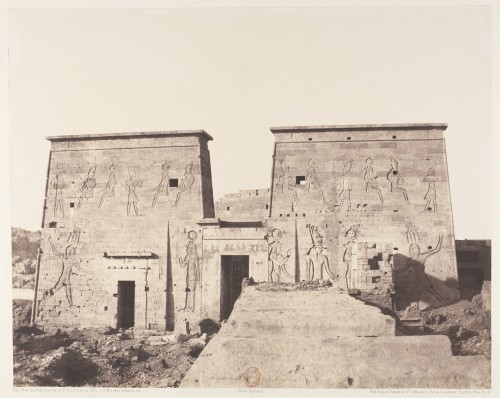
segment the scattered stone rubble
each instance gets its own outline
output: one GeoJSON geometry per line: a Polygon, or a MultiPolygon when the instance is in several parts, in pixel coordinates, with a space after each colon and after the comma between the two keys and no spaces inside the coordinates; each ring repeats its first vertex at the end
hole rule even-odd
{"type": "Polygon", "coordinates": [[[138,332],[132,328],[127,330],[116,330],[110,327],[97,329],[53,329],[42,331],[36,328],[25,326],[14,330],[14,386],[89,386],[112,387],[177,387],[194,361],[214,334],[199,334],[186,335],[146,330],[138,332]]]}

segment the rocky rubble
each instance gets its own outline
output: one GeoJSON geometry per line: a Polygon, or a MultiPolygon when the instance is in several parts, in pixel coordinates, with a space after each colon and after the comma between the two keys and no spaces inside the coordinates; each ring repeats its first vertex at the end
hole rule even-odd
{"type": "Polygon", "coordinates": [[[202,334],[182,335],[150,331],[116,330],[112,328],[88,329],[73,329],[41,331],[35,328],[23,327],[14,331],[14,386],[89,386],[112,387],[177,387],[188,370],[213,335],[202,334]]]}

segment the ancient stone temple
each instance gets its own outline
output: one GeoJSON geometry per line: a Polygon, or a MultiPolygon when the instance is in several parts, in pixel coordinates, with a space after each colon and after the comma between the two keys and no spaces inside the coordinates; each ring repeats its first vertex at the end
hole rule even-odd
{"type": "Polygon", "coordinates": [[[208,141],[212,139],[205,131],[185,131],[48,137],[51,143],[43,221],[42,251],[37,273],[36,320],[39,325],[131,327],[149,329],[194,329],[202,318],[227,319],[240,292],[242,278],[251,277],[258,282],[293,282],[329,279],[337,289],[383,289],[393,293],[395,309],[410,316],[430,306],[435,307],[458,300],[458,281],[447,164],[442,124],[410,124],[271,128],[275,138],[271,187],[228,196],[217,202],[218,215],[214,211],[208,141]]]}

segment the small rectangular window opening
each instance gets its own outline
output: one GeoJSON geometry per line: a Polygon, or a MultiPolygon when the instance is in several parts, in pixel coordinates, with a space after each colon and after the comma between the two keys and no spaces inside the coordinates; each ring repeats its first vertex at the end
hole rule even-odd
{"type": "Polygon", "coordinates": [[[296,176],[296,185],[304,185],[306,184],[306,180],[305,176],[296,176]]]}
{"type": "Polygon", "coordinates": [[[312,141],[312,138],[308,138],[308,141],[312,141]]]}
{"type": "Polygon", "coordinates": [[[172,187],[178,187],[178,179],[176,178],[171,178],[173,179],[169,179],[169,186],[172,187]]]}
{"type": "Polygon", "coordinates": [[[267,203],[265,206],[266,209],[269,209],[269,205],[267,203]]]}
{"type": "Polygon", "coordinates": [[[227,207],[228,212],[230,209],[230,207],[227,207]]]}
{"type": "Polygon", "coordinates": [[[347,140],[351,140],[351,137],[347,137],[347,140]]]}
{"type": "Polygon", "coordinates": [[[56,228],[57,224],[57,222],[49,222],[49,228],[56,228]]]}
{"type": "Polygon", "coordinates": [[[75,207],[75,203],[74,202],[70,202],[70,208],[74,208],[75,207]]]}

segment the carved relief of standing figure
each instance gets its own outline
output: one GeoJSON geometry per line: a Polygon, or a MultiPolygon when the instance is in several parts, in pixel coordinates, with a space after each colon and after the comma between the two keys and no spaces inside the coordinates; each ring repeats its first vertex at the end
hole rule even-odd
{"type": "Polygon", "coordinates": [[[307,189],[309,192],[311,187],[312,187],[320,192],[321,199],[324,204],[325,200],[324,195],[319,181],[316,174],[316,171],[313,158],[312,160],[311,158],[309,161],[309,168],[308,168],[306,176],[305,175],[307,185],[307,189]]]}
{"type": "Polygon", "coordinates": [[[179,186],[179,190],[176,197],[175,202],[173,206],[177,206],[178,203],[182,194],[188,191],[191,193],[191,188],[194,182],[195,177],[192,173],[193,162],[191,160],[186,166],[184,176],[179,186]]]}
{"type": "Polygon", "coordinates": [[[317,227],[310,225],[309,230],[313,245],[306,251],[306,267],[307,279],[308,281],[319,280],[324,280],[325,272],[330,276],[333,281],[334,277],[330,269],[328,257],[322,253],[326,248],[323,244],[324,239],[317,227]]]}
{"type": "Polygon", "coordinates": [[[281,243],[280,241],[283,235],[281,230],[274,229],[271,234],[272,239],[268,239],[269,247],[269,253],[268,258],[270,262],[270,267],[269,276],[270,282],[276,282],[280,283],[281,279],[281,275],[282,271],[288,278],[293,278],[288,272],[286,268],[286,263],[290,256],[290,248],[287,252],[287,254],[285,257],[281,252],[281,243]]]}
{"type": "Polygon", "coordinates": [[[277,187],[280,187],[281,194],[285,193],[284,192],[284,186],[285,184],[284,177],[286,173],[285,174],[285,169],[283,163],[283,159],[278,159],[279,165],[278,172],[278,176],[277,174],[278,180],[277,187]]]}
{"type": "Polygon", "coordinates": [[[400,173],[397,161],[391,156],[390,159],[391,168],[387,174],[387,178],[390,182],[391,186],[391,192],[400,192],[403,194],[406,204],[409,204],[409,201],[406,189],[403,188],[404,183],[404,179],[400,173]]]}
{"type": "Polygon", "coordinates": [[[353,160],[351,159],[344,164],[342,173],[339,180],[340,186],[340,193],[338,197],[340,204],[338,210],[340,212],[345,202],[347,202],[349,212],[351,209],[351,203],[350,194],[352,189],[352,185],[350,173],[352,166],[353,160]]]}
{"type": "Polygon", "coordinates": [[[439,300],[443,301],[439,293],[435,290],[431,281],[425,272],[425,264],[428,259],[439,252],[442,247],[443,236],[440,233],[436,247],[425,252],[421,252],[421,248],[416,241],[412,242],[409,248],[409,252],[410,258],[408,258],[403,268],[399,269],[395,269],[394,273],[397,296],[398,301],[403,301],[403,307],[408,307],[412,302],[417,302],[417,308],[419,308],[419,302],[423,292],[427,290],[434,294],[439,300]],[[412,277],[407,273],[414,273],[412,277]]]}
{"type": "Polygon", "coordinates": [[[63,194],[63,189],[66,189],[69,185],[65,182],[63,173],[57,173],[55,177],[55,181],[53,183],[53,187],[55,191],[54,217],[57,217],[58,209],[64,218],[64,212],[65,202],[63,194]]]}
{"type": "Polygon", "coordinates": [[[350,285],[349,281],[352,262],[352,250],[353,246],[358,234],[358,230],[357,226],[351,226],[345,234],[347,241],[344,245],[345,248],[343,256],[343,261],[346,267],[345,278],[347,289],[349,289],[350,285]]]}
{"type": "Polygon", "coordinates": [[[89,170],[87,176],[84,181],[83,180],[82,186],[79,191],[83,193],[80,196],[78,201],[77,208],[80,208],[84,199],[94,198],[93,197],[93,191],[96,186],[95,171],[96,173],[96,167],[94,164],[89,170]]]}
{"type": "Polygon", "coordinates": [[[69,306],[73,306],[71,283],[70,277],[74,266],[78,271],[82,271],[75,256],[76,254],[76,247],[72,245],[68,245],[65,249],[64,253],[58,251],[52,241],[51,236],[48,239],[53,253],[61,260],[62,269],[59,278],[54,287],[44,292],[42,298],[44,300],[51,296],[64,287],[66,292],[66,296],[69,306]]]}
{"type": "Polygon", "coordinates": [[[290,174],[289,169],[289,165],[287,168],[288,179],[287,180],[287,189],[292,192],[293,197],[292,201],[292,205],[291,207],[292,211],[294,211],[295,205],[298,204],[298,199],[296,183],[293,178],[290,174]]]}
{"type": "Polygon", "coordinates": [[[426,176],[422,177],[422,182],[428,183],[428,189],[424,198],[426,202],[423,212],[428,211],[436,212],[437,210],[436,192],[436,188],[435,184],[437,180],[435,169],[430,164],[431,160],[428,158],[429,163],[429,167],[426,176]]]}
{"type": "Polygon", "coordinates": [[[183,311],[195,312],[196,289],[200,280],[199,260],[195,241],[197,238],[197,233],[191,229],[188,234],[188,244],[186,247],[186,255],[183,259],[179,258],[179,266],[186,269],[185,305],[184,306],[183,311]]]}
{"type": "Polygon", "coordinates": [[[131,174],[129,170],[129,178],[126,182],[126,184],[128,188],[127,211],[127,215],[130,215],[130,209],[132,205],[136,216],[138,215],[138,205],[137,207],[138,198],[135,190],[136,190],[137,187],[142,187],[142,181],[133,179],[131,174]]]}
{"type": "Polygon", "coordinates": [[[115,174],[115,171],[114,164],[111,164],[109,169],[110,171],[109,178],[108,176],[108,181],[101,195],[99,204],[98,205],[99,210],[102,206],[106,197],[114,197],[115,195],[115,189],[117,182],[115,174]]]}
{"type": "Polygon", "coordinates": [[[383,205],[383,198],[382,193],[378,185],[377,178],[375,174],[372,165],[373,161],[370,156],[366,161],[367,166],[365,167],[363,177],[365,181],[366,185],[366,193],[370,190],[375,191],[377,194],[380,200],[382,205],[383,205]]]}
{"type": "Polygon", "coordinates": [[[158,196],[165,194],[168,196],[169,194],[169,186],[170,182],[169,177],[169,171],[170,165],[166,162],[165,161],[162,165],[162,174],[160,182],[157,187],[153,190],[155,192],[153,200],[152,205],[151,207],[155,207],[157,200],[158,196]]]}

